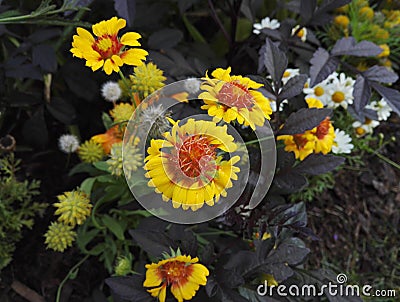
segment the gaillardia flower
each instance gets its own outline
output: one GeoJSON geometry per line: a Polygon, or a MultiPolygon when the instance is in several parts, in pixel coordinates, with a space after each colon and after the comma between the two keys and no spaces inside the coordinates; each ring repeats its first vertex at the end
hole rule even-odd
{"type": "Polygon", "coordinates": [[[207,268],[198,262],[199,261],[197,257],[192,259],[190,256],[183,255],[179,255],[159,262],[146,265],[146,278],[143,285],[145,287],[154,287],[148,291],[153,297],[157,297],[160,302],[165,302],[166,298],[166,291],[168,285],[170,287],[171,292],[178,301],[179,302],[192,299],[201,285],[206,285],[209,272],[207,268]]]}
{"type": "Polygon", "coordinates": [[[118,32],[127,25],[124,19],[114,17],[109,20],[102,21],[92,26],[92,30],[95,36],[94,38],[90,32],[80,27],[77,28],[77,35],[73,35],[73,42],[71,51],[75,57],[86,59],[86,66],[91,67],[94,72],[102,67],[106,74],[110,75],[113,71],[118,72],[123,64],[138,66],[142,64],[149,52],[139,48],[133,48],[127,49],[128,46],[140,46],[138,40],[142,36],[135,32],[130,32],[126,33],[119,39],[118,32]]]}
{"type": "Polygon", "coordinates": [[[223,120],[228,123],[235,120],[239,123],[255,129],[255,125],[262,126],[266,119],[270,119],[272,112],[269,100],[260,92],[256,90],[264,85],[258,83],[246,77],[230,75],[231,69],[230,67],[227,69],[218,68],[211,73],[213,78],[209,78],[207,74],[200,88],[204,91],[197,97],[203,100],[205,104],[201,108],[207,110],[209,115],[215,117],[215,121],[223,120]]]}
{"type": "Polygon", "coordinates": [[[45,243],[47,247],[55,251],[62,252],[67,248],[71,246],[76,237],[76,232],[74,232],[72,226],[66,225],[62,223],[58,222],[52,222],[48,230],[45,235],[45,243]]]}
{"type": "Polygon", "coordinates": [[[184,125],[179,126],[178,122],[174,122],[171,131],[163,134],[164,139],[153,139],[149,148],[144,167],[148,172],[144,175],[150,179],[148,185],[155,188],[156,192],[161,194],[164,201],[172,200],[173,207],[186,210],[190,208],[194,211],[202,207],[205,203],[211,207],[222,196],[227,197],[226,189],[232,187],[232,180],[238,180],[236,173],[241,170],[233,165],[239,161],[240,156],[234,156],[227,160],[219,153],[236,151],[237,147],[233,137],[227,133],[227,126],[218,126],[212,121],[196,121],[190,118],[184,125]]]}
{"type": "Polygon", "coordinates": [[[315,141],[315,137],[310,131],[306,131],[306,132],[302,134],[286,135],[281,135],[277,137],[277,140],[283,140],[285,145],[284,150],[288,152],[294,152],[295,158],[298,159],[303,160],[309,155],[313,153],[314,149],[315,141]]]}
{"type": "Polygon", "coordinates": [[[58,221],[62,222],[65,224],[71,225],[73,227],[77,224],[79,225],[83,224],[87,217],[90,215],[92,206],[89,199],[85,193],[78,191],[72,191],[68,192],[65,192],[61,195],[57,196],[59,202],[53,204],[58,209],[55,211],[55,215],[60,215],[58,221]]]}

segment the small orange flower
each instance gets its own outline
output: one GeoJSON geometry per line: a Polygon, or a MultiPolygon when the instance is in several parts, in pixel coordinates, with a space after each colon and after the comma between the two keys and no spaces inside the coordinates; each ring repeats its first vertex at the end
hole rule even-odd
{"type": "Polygon", "coordinates": [[[143,285],[145,287],[154,287],[148,291],[153,297],[157,297],[160,302],[164,302],[166,299],[166,292],[167,286],[171,286],[171,292],[178,301],[179,302],[192,299],[201,285],[206,285],[209,272],[207,268],[201,264],[198,263],[198,257],[192,259],[190,256],[182,255],[175,256],[157,263],[147,264],[146,266],[146,278],[143,285]]]}
{"type": "Polygon", "coordinates": [[[122,142],[122,138],[123,134],[121,132],[120,128],[117,124],[116,126],[114,126],[109,129],[103,134],[96,135],[92,137],[92,140],[102,145],[103,148],[105,153],[108,154],[110,153],[112,145],[119,142],[122,142]]]}

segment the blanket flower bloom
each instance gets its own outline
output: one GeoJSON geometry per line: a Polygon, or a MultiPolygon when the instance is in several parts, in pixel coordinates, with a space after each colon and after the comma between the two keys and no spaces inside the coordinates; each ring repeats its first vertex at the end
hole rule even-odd
{"type": "Polygon", "coordinates": [[[166,290],[169,285],[171,292],[178,301],[179,302],[192,299],[201,285],[206,285],[209,272],[207,268],[202,264],[198,263],[199,259],[184,255],[178,255],[155,263],[147,264],[146,267],[146,278],[143,285],[145,287],[154,287],[148,291],[153,297],[157,297],[160,302],[165,302],[166,298],[166,290]]]}
{"type": "Polygon", "coordinates": [[[284,150],[288,152],[294,152],[295,158],[298,159],[303,160],[309,155],[313,153],[314,149],[315,141],[315,137],[310,131],[306,131],[306,132],[302,134],[286,135],[281,135],[277,137],[277,140],[283,140],[285,145],[284,150]]]}
{"type": "Polygon", "coordinates": [[[163,134],[164,139],[153,139],[149,148],[144,167],[147,172],[145,176],[150,179],[148,185],[155,188],[155,192],[161,194],[164,201],[172,200],[172,204],[174,208],[190,209],[194,211],[202,207],[205,203],[210,206],[219,201],[221,195],[227,197],[226,189],[232,188],[232,180],[238,180],[236,173],[241,170],[233,165],[239,161],[240,156],[233,156],[229,160],[225,160],[222,155],[217,154],[221,152],[235,152],[237,147],[233,137],[227,133],[227,126],[218,126],[212,121],[197,121],[190,119],[180,127],[178,123],[171,120],[173,124],[171,131],[163,134]]]}
{"type": "Polygon", "coordinates": [[[58,221],[62,222],[73,227],[77,224],[79,225],[83,224],[87,217],[90,215],[92,206],[88,197],[84,192],[76,191],[72,191],[68,192],[65,192],[61,195],[57,196],[58,202],[53,205],[58,209],[55,211],[55,215],[60,215],[58,221]]]}
{"type": "Polygon", "coordinates": [[[121,128],[119,125],[115,125],[107,130],[104,134],[99,134],[92,137],[91,140],[101,145],[105,154],[110,154],[111,148],[113,144],[117,143],[122,142],[123,133],[121,128]]]}
{"type": "Polygon", "coordinates": [[[80,27],[77,28],[77,35],[73,35],[73,41],[71,51],[74,56],[86,60],[86,66],[91,67],[93,71],[103,68],[104,72],[109,76],[113,71],[118,72],[123,64],[137,66],[142,65],[149,52],[139,48],[133,48],[127,49],[128,45],[129,47],[140,46],[138,40],[142,36],[135,32],[131,32],[125,33],[120,39],[117,32],[126,26],[126,20],[115,17],[108,20],[102,21],[92,26],[92,30],[96,38],[88,31],[80,27]]]}
{"type": "Polygon", "coordinates": [[[204,91],[197,97],[203,100],[205,104],[201,108],[207,110],[209,115],[215,117],[215,121],[223,120],[228,123],[235,120],[239,123],[255,129],[255,125],[262,126],[266,119],[270,119],[272,112],[269,100],[260,92],[256,90],[264,85],[258,83],[246,77],[230,75],[231,69],[230,67],[226,69],[219,68],[210,73],[213,78],[209,78],[207,74],[200,88],[204,91]]]}

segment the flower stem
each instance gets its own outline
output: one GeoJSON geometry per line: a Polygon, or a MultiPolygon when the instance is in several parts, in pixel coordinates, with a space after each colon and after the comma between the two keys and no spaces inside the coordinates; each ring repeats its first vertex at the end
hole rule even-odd
{"type": "Polygon", "coordinates": [[[67,281],[69,280],[71,276],[75,274],[77,269],[88,259],[90,255],[87,255],[82,259],[70,269],[68,273],[59,285],[57,292],[56,301],[57,302],[59,302],[60,301],[61,293],[63,287],[66,282],[67,281]]]}
{"type": "Polygon", "coordinates": [[[126,77],[124,75],[121,70],[119,70],[119,74],[125,87],[128,90],[131,100],[132,105],[133,103],[135,110],[137,106],[134,100],[134,98],[131,87],[127,81],[126,77]]]}
{"type": "Polygon", "coordinates": [[[267,137],[262,138],[249,141],[248,141],[244,143],[245,145],[249,145],[263,141],[275,138],[272,135],[267,137]]]}
{"type": "Polygon", "coordinates": [[[387,163],[391,165],[399,170],[400,170],[400,165],[391,160],[385,156],[377,152],[374,152],[374,154],[387,163]]]}

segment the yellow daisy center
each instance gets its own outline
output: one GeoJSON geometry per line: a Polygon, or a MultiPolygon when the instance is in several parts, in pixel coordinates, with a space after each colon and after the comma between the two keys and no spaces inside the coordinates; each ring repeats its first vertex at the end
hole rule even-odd
{"type": "Polygon", "coordinates": [[[297,34],[298,37],[301,38],[304,36],[304,29],[303,28],[299,30],[297,34]]]}
{"type": "Polygon", "coordinates": [[[285,78],[290,76],[292,74],[288,71],[285,71],[283,75],[284,78],[285,76],[285,78]]]}
{"type": "Polygon", "coordinates": [[[97,38],[93,44],[92,46],[93,50],[94,50],[99,53],[102,58],[102,59],[106,59],[110,58],[114,55],[115,55],[119,54],[124,45],[120,43],[117,36],[105,35],[102,36],[97,38]]]}
{"type": "Polygon", "coordinates": [[[359,134],[360,136],[365,134],[366,133],[365,129],[364,129],[361,127],[357,127],[355,130],[358,136],[359,134]]]}
{"type": "Polygon", "coordinates": [[[324,89],[322,87],[318,86],[314,88],[314,93],[316,96],[320,96],[324,94],[324,89]]]}
{"type": "Polygon", "coordinates": [[[332,96],[332,101],[336,103],[340,103],[344,101],[345,97],[344,93],[340,91],[336,91],[332,96]]]}

